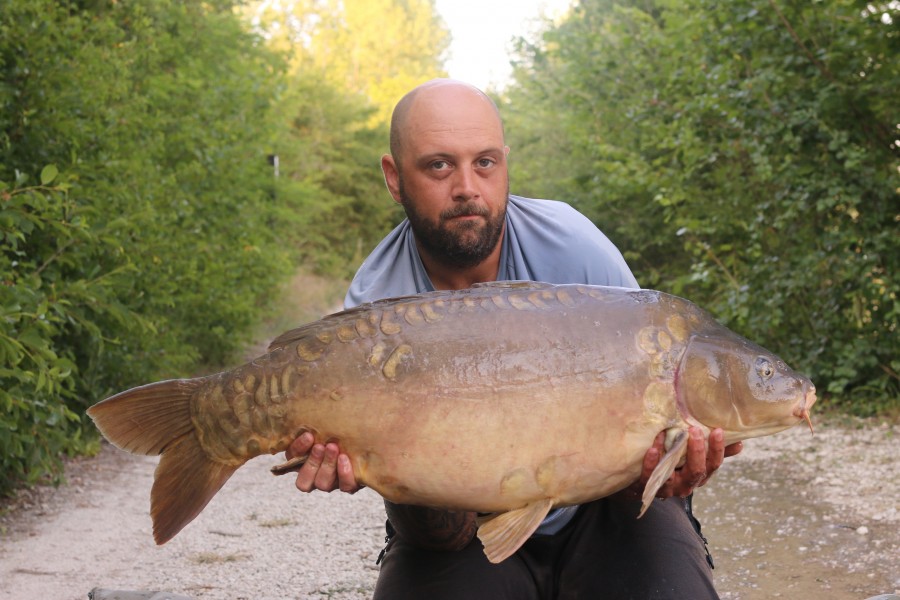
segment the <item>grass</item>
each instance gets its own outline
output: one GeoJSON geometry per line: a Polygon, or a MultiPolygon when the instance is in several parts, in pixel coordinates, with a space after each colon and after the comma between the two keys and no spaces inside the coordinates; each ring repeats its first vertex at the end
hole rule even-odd
{"type": "Polygon", "coordinates": [[[201,565],[206,564],[213,564],[237,562],[248,558],[247,554],[234,553],[224,554],[220,554],[213,552],[203,552],[194,555],[190,558],[191,562],[201,565]]]}
{"type": "Polygon", "coordinates": [[[277,518],[258,522],[260,527],[269,528],[284,527],[296,525],[296,521],[288,518],[277,518]]]}

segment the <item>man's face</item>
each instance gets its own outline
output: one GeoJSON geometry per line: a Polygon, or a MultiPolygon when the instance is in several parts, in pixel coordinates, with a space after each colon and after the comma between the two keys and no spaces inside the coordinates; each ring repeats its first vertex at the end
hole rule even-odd
{"type": "Polygon", "coordinates": [[[401,201],[416,239],[426,253],[449,266],[464,268],[476,266],[485,260],[495,248],[504,232],[507,191],[503,195],[502,205],[496,211],[491,211],[486,205],[468,201],[457,203],[442,211],[433,219],[418,209],[428,203],[410,197],[407,193],[402,174],[399,182],[401,201]]]}
{"type": "Polygon", "coordinates": [[[496,112],[487,100],[464,88],[449,87],[421,92],[407,115],[399,166],[388,155],[382,162],[388,187],[395,199],[403,205],[421,250],[445,265],[466,268],[480,264],[495,249],[503,233],[508,193],[507,149],[503,143],[502,127],[496,112]]]}

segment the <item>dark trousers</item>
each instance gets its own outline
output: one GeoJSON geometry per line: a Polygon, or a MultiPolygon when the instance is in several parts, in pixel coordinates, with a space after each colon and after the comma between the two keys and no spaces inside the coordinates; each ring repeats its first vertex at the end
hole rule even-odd
{"type": "Polygon", "coordinates": [[[550,536],[532,536],[516,554],[499,564],[491,564],[484,555],[481,543],[477,538],[463,550],[456,552],[433,552],[414,547],[397,534],[392,538],[385,553],[374,596],[375,600],[418,599],[488,599],[492,600],[571,599],[647,600],[651,599],[694,600],[719,599],[713,585],[704,542],[691,523],[680,499],[656,500],[641,519],[636,519],[639,503],[606,498],[582,506],[570,523],[557,534],[550,536]]]}

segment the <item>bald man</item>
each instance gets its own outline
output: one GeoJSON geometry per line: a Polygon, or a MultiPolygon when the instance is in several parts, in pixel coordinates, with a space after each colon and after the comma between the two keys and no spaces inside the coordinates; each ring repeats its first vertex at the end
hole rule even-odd
{"type": "MultiPolygon", "coordinates": [[[[381,242],[359,268],[344,300],[347,308],[378,299],[439,290],[463,289],[481,281],[518,280],[639,287],[620,252],[590,221],[565,203],[509,195],[507,154],[501,119],[495,104],[482,91],[459,81],[438,79],[415,88],[399,101],[391,118],[390,151],[380,163],[390,195],[402,205],[408,218],[381,242]]],[[[692,489],[704,484],[725,458],[741,451],[740,443],[725,448],[721,429],[711,432],[708,449],[699,428],[691,431],[686,464],[662,487],[647,513],[638,521],[640,492],[663,453],[662,434],[646,454],[641,478],[626,491],[588,504],[554,510],[516,554],[499,564],[489,564],[476,537],[476,514],[386,503],[388,540],[374,598],[662,598],[699,600],[718,597],[712,583],[710,558],[689,507],[692,489]]],[[[348,458],[335,443],[319,444],[306,432],[287,451],[289,457],[310,453],[297,475],[297,487],[303,491],[340,489],[351,494],[359,489],[348,458]]]]}

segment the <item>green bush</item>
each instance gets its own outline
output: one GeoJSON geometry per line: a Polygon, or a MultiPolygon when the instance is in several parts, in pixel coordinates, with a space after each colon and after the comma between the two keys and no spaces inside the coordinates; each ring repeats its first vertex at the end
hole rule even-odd
{"type": "Polygon", "coordinates": [[[854,412],[869,413],[900,404],[900,287],[895,268],[900,261],[897,239],[900,165],[896,136],[900,63],[893,59],[900,44],[900,9],[889,3],[860,3],[851,1],[775,3],[762,0],[664,0],[645,2],[582,0],[564,22],[548,28],[539,44],[522,43],[516,85],[509,91],[507,109],[515,190],[569,200],[589,215],[620,246],[643,285],[677,292],[708,308],[726,324],[775,351],[812,377],[823,396],[829,394],[854,412]]]}
{"type": "Polygon", "coordinates": [[[247,331],[291,269],[295,249],[284,243],[296,222],[274,204],[272,173],[266,157],[275,122],[270,111],[281,81],[282,65],[245,27],[227,3],[185,3],[167,0],[138,3],[91,3],[13,0],[0,6],[0,158],[2,250],[0,278],[2,405],[0,492],[56,471],[61,455],[85,450],[95,437],[83,410],[112,392],[157,379],[190,374],[201,364],[220,364],[244,343],[247,331]]]}
{"type": "MultiPolygon", "coordinates": [[[[6,0],[0,4],[0,278],[0,409],[0,495],[18,484],[57,474],[61,456],[96,448],[96,434],[84,411],[88,406],[114,392],[152,380],[202,373],[232,361],[300,261],[307,270],[347,276],[401,214],[383,187],[377,164],[387,145],[387,127],[372,117],[379,108],[369,98],[387,82],[406,81],[409,69],[433,71],[444,46],[431,40],[428,52],[372,63],[378,68],[359,80],[357,67],[329,65],[327,78],[320,67],[347,54],[328,38],[258,36],[242,3],[230,0],[113,2],[106,0],[6,0]],[[281,174],[276,181],[268,155],[280,154],[281,174]]],[[[369,5],[331,2],[292,6],[283,34],[297,24],[340,15],[341,29],[353,20],[354,34],[334,39],[403,54],[405,46],[384,38],[379,20],[357,19],[369,5]]],[[[427,1],[413,8],[427,16],[434,11],[427,1]]]]}
{"type": "Polygon", "coordinates": [[[91,228],[92,210],[72,202],[64,185],[50,186],[57,172],[52,164],[43,170],[39,186],[14,187],[0,182],[0,306],[0,431],[0,493],[7,492],[17,481],[33,482],[47,474],[57,475],[60,455],[84,452],[94,437],[81,435],[84,387],[77,380],[85,345],[59,343],[64,339],[96,340],[102,346],[106,333],[116,329],[123,335],[140,336],[150,332],[149,323],[128,309],[117,296],[126,291],[133,270],[110,235],[113,225],[100,230],[91,228]]]}

